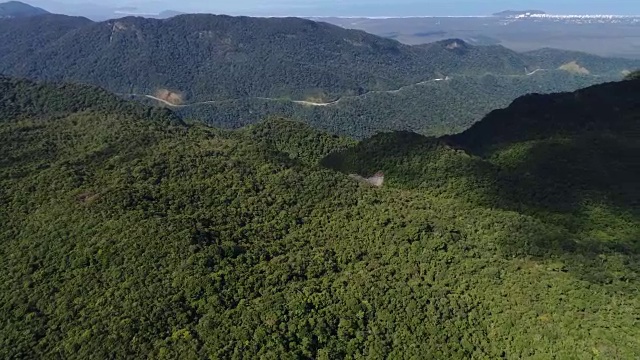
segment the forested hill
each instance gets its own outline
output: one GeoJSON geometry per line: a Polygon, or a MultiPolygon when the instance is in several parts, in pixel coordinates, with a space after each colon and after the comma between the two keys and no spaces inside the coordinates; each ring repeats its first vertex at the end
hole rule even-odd
{"type": "Polygon", "coordinates": [[[533,92],[572,91],[581,87],[622,78],[624,73],[640,67],[640,61],[601,58],[585,54],[550,51],[522,54],[499,46],[475,47],[456,39],[418,46],[410,46],[362,32],[297,18],[252,18],[200,14],[179,16],[162,20],[130,17],[96,23],[86,19],[55,15],[0,21],[0,73],[34,79],[79,82],[97,85],[132,99],[150,101],[157,105],[173,107],[182,117],[196,119],[217,126],[233,128],[257,122],[268,116],[295,117],[315,126],[335,133],[362,138],[387,130],[409,130],[431,135],[456,132],[464,129],[493,109],[504,107],[519,96],[533,92]]]}
{"type": "Polygon", "coordinates": [[[124,101],[115,95],[97,87],[86,85],[66,83],[61,84],[43,83],[35,83],[27,80],[11,78],[0,75],[0,119],[48,118],[63,117],[70,113],[83,112],[104,112],[150,119],[162,123],[183,124],[182,120],[177,117],[174,113],[166,109],[149,107],[135,102],[124,101]]]}
{"type": "MultiPolygon", "coordinates": [[[[528,57],[499,45],[489,46],[473,46],[459,39],[451,39],[420,45],[415,45],[414,48],[424,51],[430,58],[437,59],[434,64],[443,74],[458,74],[475,75],[494,74],[498,75],[503,74],[523,75],[540,68],[539,64],[528,57]]],[[[544,67],[547,69],[555,69],[561,64],[544,67]]]]}
{"type": "Polygon", "coordinates": [[[12,72],[17,73],[21,72],[21,60],[36,61],[37,53],[59,40],[70,32],[94,23],[90,20],[82,17],[75,17],[53,14],[34,17],[6,19],[0,20],[0,61],[4,64],[11,64],[16,68],[12,71],[4,67],[0,70],[0,74],[4,73],[8,74],[12,72]]]}
{"type": "MultiPolygon", "coordinates": [[[[0,58],[0,73],[50,80],[70,80],[96,84],[120,93],[152,94],[159,89],[166,89],[181,95],[183,101],[199,101],[259,97],[305,99],[313,97],[326,100],[377,90],[391,90],[422,81],[458,74],[524,75],[541,67],[537,58],[514,52],[502,47],[474,47],[456,39],[427,45],[410,46],[355,30],[347,30],[333,25],[295,18],[257,18],[208,15],[180,15],[166,20],[131,17],[97,23],[87,23],[83,20],[64,16],[37,18],[52,30],[45,29],[34,19],[27,25],[0,21],[0,40],[7,51],[0,58]],[[54,32],[47,42],[42,40],[48,32],[54,32]],[[67,29],[66,34],[61,34],[60,29],[67,29]],[[28,25],[32,32],[24,31],[28,25]]],[[[639,62],[611,59],[606,68],[599,68],[593,73],[620,76],[621,71],[640,67],[639,62]]],[[[560,62],[544,57],[545,69],[552,70],[572,60],[570,56],[560,62]]]]}
{"type": "Polygon", "coordinates": [[[377,171],[384,171],[387,185],[400,188],[419,189],[437,194],[446,193],[485,206],[512,209],[573,226],[575,231],[581,231],[579,222],[595,208],[614,217],[616,213],[626,219],[613,226],[614,218],[603,218],[598,226],[591,225],[591,231],[598,229],[604,233],[589,240],[608,239],[618,244],[605,245],[637,248],[637,233],[627,232],[626,221],[637,221],[640,214],[640,193],[637,186],[637,175],[640,171],[640,163],[636,155],[640,148],[640,80],[630,80],[600,85],[570,93],[525,96],[516,100],[506,109],[496,110],[461,134],[439,138],[429,138],[408,132],[395,132],[379,134],[349,149],[334,153],[322,161],[325,165],[347,173],[371,174],[377,171]],[[609,231],[621,230],[620,234],[604,236],[609,231]]]}
{"type": "MultiPolygon", "coordinates": [[[[418,80],[432,78],[432,67],[427,59],[413,49],[392,40],[382,38],[359,31],[346,30],[333,25],[294,18],[258,18],[205,15],[184,15],[165,20],[137,18],[132,17],[92,24],[75,30],[43,47],[31,57],[11,62],[1,58],[0,71],[7,73],[42,79],[69,79],[101,85],[118,92],[148,94],[162,88],[170,89],[192,100],[213,100],[255,96],[274,97],[287,96],[300,99],[310,96],[356,94],[371,90],[394,89],[418,80]]],[[[14,44],[16,51],[29,44],[29,36],[15,36],[12,24],[3,23],[2,42],[14,44]]]]}
{"type": "Polygon", "coordinates": [[[574,92],[542,95],[534,94],[523,96],[504,109],[495,110],[463,133],[449,137],[453,143],[476,152],[483,152],[509,146],[516,143],[532,142],[555,137],[565,138],[588,132],[598,133],[604,136],[610,135],[619,138],[640,138],[640,122],[638,118],[640,111],[640,81],[636,80],[625,81],[594,86],[574,92]]]}
{"type": "Polygon", "coordinates": [[[24,18],[34,16],[49,14],[48,12],[40,8],[34,7],[24,3],[16,1],[10,1],[6,2],[0,3],[0,19],[9,18],[24,18]]]}
{"type": "Polygon", "coordinates": [[[49,85],[2,78],[0,100],[0,309],[0,358],[300,358],[305,359],[384,358],[580,358],[635,359],[640,355],[640,266],[637,162],[639,112],[631,93],[637,93],[638,82],[603,85],[571,95],[550,96],[545,103],[559,102],[533,118],[529,112],[539,101],[538,97],[522,98],[504,113],[516,125],[521,118],[528,132],[537,125],[546,129],[527,139],[513,126],[497,141],[505,145],[488,151],[493,133],[503,131],[504,122],[487,119],[487,130],[480,125],[459,138],[428,138],[409,132],[381,134],[359,143],[319,132],[292,121],[273,119],[233,131],[175,122],[171,113],[119,100],[102,90],[82,85],[49,85]],[[563,124],[582,124],[575,105],[582,97],[591,109],[604,109],[587,122],[601,125],[565,128],[563,124]],[[377,189],[356,180],[384,170],[384,185],[377,189]],[[465,138],[488,137],[478,153],[465,138]],[[602,126],[613,119],[618,126],[602,126]]]}

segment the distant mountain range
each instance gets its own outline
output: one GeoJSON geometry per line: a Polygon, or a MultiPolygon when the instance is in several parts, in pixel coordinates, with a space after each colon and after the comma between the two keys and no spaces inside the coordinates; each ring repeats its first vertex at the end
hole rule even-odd
{"type": "Polygon", "coordinates": [[[0,22],[0,73],[42,80],[80,82],[98,85],[122,95],[175,108],[183,115],[221,126],[234,127],[256,122],[269,115],[280,114],[300,118],[334,132],[362,137],[384,130],[412,130],[427,134],[439,134],[463,129],[493,109],[508,105],[513,99],[530,92],[566,91],[601,82],[623,78],[623,72],[640,68],[640,61],[602,58],[585,54],[552,50],[518,53],[499,46],[472,46],[456,38],[426,45],[410,46],[363,32],[298,18],[257,18],[208,15],[180,15],[166,20],[130,17],[102,22],[92,22],[84,18],[50,15],[24,19],[10,19],[0,22]]]}
{"type": "Polygon", "coordinates": [[[48,14],[48,12],[40,8],[31,6],[27,4],[21,2],[15,1],[8,1],[10,2],[0,3],[0,18],[21,18],[34,16],[48,14]]]}
{"type": "Polygon", "coordinates": [[[52,0],[40,0],[33,2],[39,4],[47,10],[36,7],[23,2],[15,1],[0,3],[0,18],[22,17],[40,15],[51,13],[55,13],[69,15],[81,16],[100,21],[108,19],[124,17],[125,16],[140,16],[150,18],[164,19],[183,14],[183,12],[171,10],[167,10],[155,12],[147,11],[134,6],[127,6],[119,7],[106,4],[82,3],[78,3],[70,5],[52,0]]]}
{"type": "Polygon", "coordinates": [[[167,10],[156,13],[142,12],[138,9],[134,7],[127,7],[125,8],[118,8],[113,11],[113,18],[117,18],[131,16],[136,16],[148,18],[161,19],[167,19],[176,16],[185,14],[186,13],[171,10],[167,10]]]}

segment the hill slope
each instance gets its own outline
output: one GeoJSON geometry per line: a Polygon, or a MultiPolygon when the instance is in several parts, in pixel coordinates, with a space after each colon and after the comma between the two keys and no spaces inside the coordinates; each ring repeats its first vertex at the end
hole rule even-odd
{"type": "Polygon", "coordinates": [[[557,137],[569,137],[589,132],[612,135],[616,137],[634,139],[640,136],[640,125],[637,120],[637,114],[640,110],[640,100],[637,96],[640,84],[636,79],[614,83],[602,84],[573,92],[548,95],[533,94],[522,97],[513,102],[508,108],[496,110],[464,132],[449,138],[455,143],[477,153],[487,153],[517,143],[522,143],[557,137]],[[498,133],[495,129],[502,129],[498,133]]]}
{"type": "MultiPolygon", "coordinates": [[[[343,97],[339,102],[324,106],[294,103],[288,100],[248,99],[199,104],[172,108],[183,117],[193,119],[208,119],[211,113],[217,115],[207,123],[221,127],[238,127],[257,122],[263,119],[265,114],[275,114],[301,120],[319,129],[333,133],[360,138],[372,136],[381,131],[408,130],[427,135],[440,135],[458,131],[462,131],[494,109],[508,106],[512,100],[522,94],[559,91],[591,85],[594,78],[572,75],[563,71],[556,72],[539,72],[530,76],[496,76],[488,74],[483,76],[456,76],[440,81],[430,81],[405,88],[397,92],[375,92],[363,96],[343,97]]],[[[153,105],[157,101],[147,101],[153,105]]]]}
{"type": "Polygon", "coordinates": [[[24,3],[16,1],[7,1],[9,2],[0,3],[0,19],[7,18],[21,18],[42,15],[49,14],[48,12],[40,8],[34,7],[24,3]]]}
{"type": "Polygon", "coordinates": [[[15,21],[0,22],[0,73],[37,79],[90,83],[136,99],[152,100],[158,105],[175,107],[184,117],[194,117],[217,126],[236,127],[261,120],[270,115],[295,116],[313,124],[327,124],[323,129],[358,137],[365,137],[381,130],[411,130],[429,134],[440,134],[465,128],[493,109],[505,106],[517,97],[530,92],[571,91],[583,86],[622,78],[624,71],[640,67],[639,61],[599,58],[583,54],[520,54],[498,46],[475,47],[455,39],[419,46],[409,46],[362,32],[296,18],[272,19],[203,15],[184,15],[162,20],[131,17],[99,23],[68,17],[38,17],[26,24],[15,21]],[[450,87],[445,79],[456,79],[456,85],[450,87]],[[451,97],[465,100],[450,104],[451,97]]]}
{"type": "Polygon", "coordinates": [[[33,17],[6,19],[0,21],[0,58],[3,64],[11,64],[15,67],[14,71],[3,67],[0,74],[19,73],[24,65],[20,62],[25,60],[36,61],[38,54],[42,49],[51,45],[72,31],[83,27],[92,24],[91,20],[85,18],[51,14],[33,17]]]}
{"type": "MultiPolygon", "coordinates": [[[[23,68],[15,74],[45,79],[65,79],[72,73],[74,80],[98,84],[120,92],[131,91],[149,95],[160,88],[181,92],[193,100],[214,100],[253,96],[273,97],[288,96],[299,98],[319,92],[330,96],[379,89],[391,89],[408,83],[421,74],[428,74],[430,70],[421,68],[428,63],[409,47],[359,31],[349,31],[332,25],[294,18],[282,19],[270,19],[205,15],[184,15],[165,20],[137,18],[132,17],[101,23],[95,23],[68,34],[39,52],[39,62],[29,58],[23,68]],[[83,62],[68,61],[83,58],[83,62]]],[[[5,63],[2,67],[5,72],[12,70],[15,65],[5,63]]],[[[12,41],[9,27],[6,41],[12,41]]],[[[21,42],[25,39],[12,39],[21,42]]]]}
{"type": "MultiPolygon", "coordinates": [[[[443,358],[603,357],[610,359],[637,358],[640,353],[639,315],[638,189],[626,182],[638,173],[636,128],[640,117],[636,102],[638,82],[606,85],[572,95],[546,96],[544,102],[557,103],[535,117],[543,130],[526,139],[513,127],[498,139],[498,149],[487,152],[494,140],[489,136],[480,151],[466,152],[456,147],[478,148],[470,139],[503,130],[485,131],[483,127],[502,126],[502,116],[516,122],[541,101],[536,97],[525,98],[459,137],[436,139],[409,133],[382,134],[357,144],[276,118],[235,132],[175,122],[172,114],[121,101],[103,91],[85,86],[56,86],[2,78],[0,96],[0,230],[0,358],[154,357],[159,358],[395,358],[405,356],[443,358]],[[384,169],[385,185],[377,190],[318,165],[318,160],[333,152],[324,162],[366,176],[384,169]],[[588,120],[601,125],[585,129],[560,106],[596,105],[603,98],[601,117],[588,120]],[[552,180],[578,174],[573,183],[560,182],[554,187],[534,186],[543,175],[552,180]],[[568,184],[573,198],[555,196],[568,184]],[[554,121],[559,110],[570,126],[554,121]],[[616,125],[605,125],[617,111],[616,125]],[[548,144],[544,152],[534,151],[539,144],[548,144]]],[[[523,123],[528,133],[535,124],[533,117],[523,123]]]]}
{"type": "MultiPolygon", "coordinates": [[[[349,173],[368,174],[383,170],[387,186],[403,189],[416,189],[440,196],[453,196],[478,205],[523,213],[567,229],[573,234],[559,247],[572,249],[565,255],[573,262],[582,262],[581,255],[598,253],[602,249],[625,254],[638,261],[638,232],[632,229],[640,225],[640,194],[637,188],[637,175],[640,171],[640,163],[636,155],[640,148],[640,101],[636,95],[640,89],[638,80],[596,86],[571,93],[544,95],[531,95],[520,98],[507,108],[493,112],[461,134],[440,138],[427,138],[413,133],[394,133],[380,134],[344,151],[332,154],[322,162],[328,166],[349,173]]],[[[534,252],[547,251],[544,245],[531,243],[534,252]]],[[[599,276],[594,273],[585,276],[599,276]]]]}
{"type": "Polygon", "coordinates": [[[113,112],[123,115],[159,120],[163,119],[171,123],[184,124],[174,113],[166,109],[148,107],[132,102],[125,102],[105,90],[86,85],[72,84],[39,84],[19,79],[10,78],[0,75],[0,106],[0,117],[4,119],[14,119],[64,116],[69,113],[82,112],[113,112]]]}

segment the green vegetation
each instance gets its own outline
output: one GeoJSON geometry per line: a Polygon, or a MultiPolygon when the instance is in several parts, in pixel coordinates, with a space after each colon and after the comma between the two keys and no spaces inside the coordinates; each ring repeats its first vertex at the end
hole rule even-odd
{"type": "Polygon", "coordinates": [[[381,134],[359,143],[318,132],[295,122],[273,119],[233,132],[182,123],[169,113],[118,100],[101,90],[83,86],[54,86],[1,78],[0,103],[0,242],[0,358],[361,358],[580,358],[631,359],[640,356],[639,235],[638,193],[636,187],[639,115],[636,80],[606,85],[571,94],[523,98],[460,135],[437,139],[404,132],[381,134]],[[322,165],[366,176],[383,169],[386,186],[372,189],[322,165]]]}
{"type": "Polygon", "coordinates": [[[28,81],[9,78],[0,75],[0,116],[5,119],[14,119],[50,117],[52,118],[63,117],[71,113],[87,111],[92,112],[105,112],[147,119],[160,123],[183,124],[181,120],[172,112],[166,109],[154,108],[131,102],[122,101],[107,91],[90,86],[74,84],[39,84],[28,81]]]}
{"type": "Polygon", "coordinates": [[[285,154],[291,158],[297,160],[306,165],[315,165],[331,153],[335,151],[344,150],[356,142],[347,138],[331,135],[311,129],[308,125],[283,119],[274,118],[246,128],[242,131],[251,135],[252,140],[269,148],[285,154]]]}
{"type": "Polygon", "coordinates": [[[335,105],[327,106],[313,106],[294,104],[288,101],[242,100],[174,109],[181,117],[191,119],[207,119],[211,112],[218,115],[207,122],[215,127],[240,127],[260,121],[264,114],[279,114],[288,118],[300,119],[318,129],[360,139],[371,136],[381,131],[408,130],[426,135],[437,136],[462,131],[494,109],[508,106],[512,99],[524,94],[539,92],[556,92],[591,85],[593,78],[573,76],[561,71],[556,72],[541,72],[528,77],[487,75],[478,77],[472,76],[456,76],[447,81],[436,81],[409,88],[397,93],[380,93],[354,98],[345,98],[335,105]],[[474,93],[473,101],[469,101],[469,93],[474,93]]]}
{"type": "Polygon", "coordinates": [[[544,48],[545,49],[536,50],[523,53],[528,59],[542,68],[551,69],[559,68],[560,66],[574,62],[587,70],[592,74],[599,74],[606,73],[610,75],[614,75],[615,71],[622,68],[631,69],[636,68],[634,65],[635,60],[621,59],[615,59],[593,55],[575,51],[570,51],[558,49],[544,48]]]}
{"type": "Polygon", "coordinates": [[[48,14],[48,12],[40,8],[34,7],[24,3],[16,1],[9,1],[7,2],[0,3],[0,19],[7,18],[20,18],[48,14]]]}
{"type": "Polygon", "coordinates": [[[135,18],[131,17],[98,23],[81,18],[51,15],[27,19],[0,21],[0,73],[40,80],[71,81],[97,85],[119,94],[139,100],[149,95],[189,106],[176,109],[183,118],[196,119],[218,127],[237,128],[273,116],[301,119],[319,129],[357,138],[366,138],[380,131],[409,130],[428,135],[439,135],[462,131],[494,109],[505,107],[513,100],[525,94],[570,91],[598,83],[621,79],[623,70],[640,67],[640,61],[602,58],[581,53],[546,50],[528,53],[518,53],[499,46],[472,46],[460,40],[454,39],[418,46],[410,46],[362,32],[302,19],[258,18],[201,15],[178,16],[165,20],[135,18]],[[325,107],[297,104],[290,100],[329,102],[338,99],[339,103],[325,107]],[[571,73],[557,69],[573,61],[578,72],[571,73]]]}

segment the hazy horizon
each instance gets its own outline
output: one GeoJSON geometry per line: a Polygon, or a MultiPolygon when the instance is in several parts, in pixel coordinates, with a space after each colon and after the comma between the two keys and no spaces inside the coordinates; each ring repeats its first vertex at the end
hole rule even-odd
{"type": "Polygon", "coordinates": [[[276,16],[363,16],[377,17],[426,16],[482,16],[505,10],[519,10],[532,9],[541,10],[554,14],[595,14],[640,15],[640,2],[635,0],[613,0],[605,3],[601,0],[569,0],[561,2],[546,0],[534,0],[526,2],[510,0],[491,1],[488,5],[486,0],[434,0],[430,1],[402,0],[391,1],[371,0],[309,0],[305,1],[277,0],[267,2],[256,0],[214,1],[183,0],[178,2],[167,0],[146,1],[104,0],[28,0],[24,2],[52,12],[64,13],[72,15],[119,11],[134,13],[158,13],[165,10],[185,12],[200,12],[237,15],[276,16]]]}

